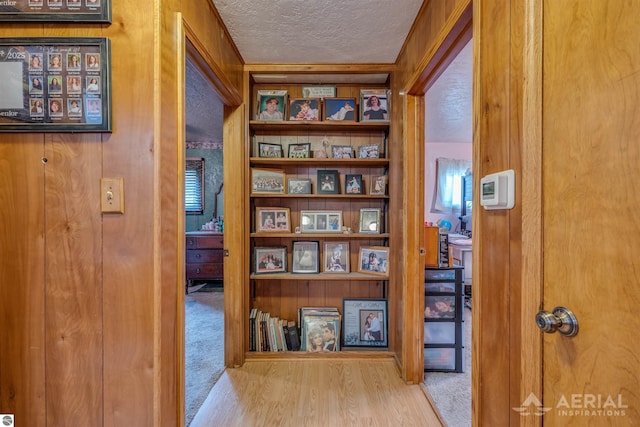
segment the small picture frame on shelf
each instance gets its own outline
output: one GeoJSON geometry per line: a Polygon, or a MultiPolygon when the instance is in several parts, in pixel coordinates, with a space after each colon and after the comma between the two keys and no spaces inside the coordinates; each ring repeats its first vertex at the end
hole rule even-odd
{"type": "Polygon", "coordinates": [[[332,98],[336,96],[336,86],[302,86],[302,96],[305,98],[332,98]]]}
{"type": "Polygon", "coordinates": [[[386,175],[379,175],[371,177],[370,188],[369,194],[372,195],[382,195],[380,196],[386,195],[386,175]]]}
{"type": "Polygon", "coordinates": [[[277,121],[283,121],[286,116],[286,110],[288,94],[287,90],[258,90],[256,103],[257,107],[256,116],[256,120],[277,121]]]}
{"type": "Polygon", "coordinates": [[[388,264],[389,248],[381,246],[362,246],[359,251],[358,264],[358,272],[388,277],[389,274],[388,269],[388,264]]]}
{"type": "Polygon", "coordinates": [[[284,194],[285,190],[285,174],[284,170],[278,169],[251,168],[251,194],[284,194]]]}
{"type": "Polygon", "coordinates": [[[355,122],[357,119],[357,106],[355,98],[330,98],[324,100],[323,117],[323,121],[336,121],[355,122]]]}
{"type": "Polygon", "coordinates": [[[318,210],[300,210],[300,223],[301,233],[342,233],[342,211],[318,210]]]}
{"type": "Polygon", "coordinates": [[[282,158],[283,156],[282,149],[282,145],[278,144],[269,143],[263,142],[258,142],[258,157],[265,158],[282,158]]]}
{"type": "Polygon", "coordinates": [[[332,158],[341,159],[348,158],[352,158],[353,156],[353,150],[351,146],[349,145],[332,145],[331,150],[332,158]]]}
{"type": "Polygon", "coordinates": [[[362,175],[360,174],[345,174],[345,194],[363,194],[363,190],[362,175]]]}
{"type": "Polygon", "coordinates": [[[311,179],[307,178],[288,178],[288,185],[287,190],[289,194],[311,194],[311,179]]]}
{"type": "Polygon", "coordinates": [[[298,143],[294,144],[288,144],[288,158],[310,158],[311,148],[311,143],[298,143]]]}
{"type": "Polygon", "coordinates": [[[290,215],[290,208],[272,207],[256,207],[256,232],[260,233],[265,232],[291,232],[290,215]]]}
{"type": "Polygon", "coordinates": [[[337,170],[317,170],[317,194],[340,194],[339,181],[339,174],[337,170]]]}
{"type": "Polygon", "coordinates": [[[389,101],[388,103],[389,95],[389,91],[386,89],[362,89],[360,93],[360,121],[367,121],[388,122],[390,116],[389,101]]]}
{"type": "Polygon", "coordinates": [[[349,242],[345,241],[345,242],[324,242],[323,260],[323,272],[330,273],[348,273],[350,270],[349,262],[350,258],[349,242]]]}
{"type": "Polygon", "coordinates": [[[359,233],[379,234],[381,226],[381,208],[360,208],[359,233]]]}
{"type": "Polygon", "coordinates": [[[319,273],[319,241],[293,241],[292,256],[292,273],[307,274],[319,273]]]}
{"type": "Polygon", "coordinates": [[[287,247],[254,247],[254,274],[263,274],[282,273],[287,272],[287,247]]]}
{"type": "Polygon", "coordinates": [[[355,299],[345,298],[343,301],[343,347],[377,347],[384,348],[388,347],[388,303],[386,299],[355,299]]]}
{"type": "Polygon", "coordinates": [[[319,98],[291,98],[289,105],[289,120],[296,121],[318,121],[320,117],[320,108],[321,104],[319,98]]]}
{"type": "Polygon", "coordinates": [[[379,144],[365,144],[367,145],[362,145],[358,147],[358,158],[362,159],[369,158],[380,158],[380,148],[379,144]]]}

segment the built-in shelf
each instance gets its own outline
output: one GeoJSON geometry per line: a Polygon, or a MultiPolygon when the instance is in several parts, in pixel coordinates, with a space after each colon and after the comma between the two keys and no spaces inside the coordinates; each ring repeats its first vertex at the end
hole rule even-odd
{"type": "Polygon", "coordinates": [[[301,281],[308,280],[331,281],[343,281],[347,280],[352,281],[377,281],[388,280],[388,277],[380,275],[362,273],[354,272],[349,273],[319,273],[307,274],[285,273],[251,274],[249,279],[256,280],[286,280],[301,281]]]}
{"type": "Polygon", "coordinates": [[[250,120],[250,128],[254,131],[284,131],[291,130],[299,132],[304,130],[323,131],[358,131],[360,132],[369,130],[375,132],[388,131],[389,127],[389,122],[359,122],[337,121],[270,121],[250,120]]]}
{"type": "Polygon", "coordinates": [[[253,198],[268,198],[272,199],[279,198],[297,198],[302,199],[306,198],[321,199],[387,199],[390,197],[387,195],[370,195],[366,194],[362,195],[346,194],[319,194],[315,193],[305,194],[288,194],[266,193],[252,193],[250,196],[253,198]]]}
{"type": "Polygon", "coordinates": [[[340,351],[330,352],[316,352],[294,351],[272,352],[246,352],[245,357],[247,361],[256,360],[262,360],[267,359],[272,360],[309,359],[338,359],[345,358],[349,359],[360,358],[365,358],[369,360],[374,358],[379,359],[394,358],[395,354],[389,351],[372,348],[369,350],[361,348],[357,350],[352,350],[348,348],[344,348],[340,351]]]}
{"type": "Polygon", "coordinates": [[[345,159],[329,158],[279,158],[253,157],[249,159],[251,165],[278,166],[296,165],[304,167],[307,163],[310,167],[328,166],[339,167],[383,167],[389,165],[389,159],[383,158],[376,158],[372,159],[368,158],[349,158],[345,159]]]}
{"type": "Polygon", "coordinates": [[[293,238],[297,239],[320,238],[326,239],[329,238],[333,238],[342,240],[361,239],[371,240],[372,239],[383,239],[389,237],[389,233],[299,233],[277,232],[261,232],[259,233],[251,233],[251,237],[260,238],[293,238]]]}

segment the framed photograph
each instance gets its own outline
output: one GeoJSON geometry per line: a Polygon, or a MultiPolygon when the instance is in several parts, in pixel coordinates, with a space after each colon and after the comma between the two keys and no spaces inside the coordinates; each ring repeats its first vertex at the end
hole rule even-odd
{"type": "Polygon", "coordinates": [[[283,121],[286,116],[286,109],[288,96],[288,92],[285,90],[258,90],[256,102],[257,107],[256,114],[256,120],[283,121]]]}
{"type": "Polygon", "coordinates": [[[303,342],[301,350],[308,352],[340,351],[341,316],[337,313],[319,312],[304,315],[301,319],[302,338],[303,342]]]}
{"type": "Polygon", "coordinates": [[[285,174],[284,170],[278,169],[251,168],[251,190],[252,194],[285,194],[285,174]]]}
{"type": "Polygon", "coordinates": [[[339,194],[339,174],[337,170],[317,170],[317,194],[339,194]]]}
{"type": "Polygon", "coordinates": [[[2,60],[0,70],[1,93],[0,102],[0,132],[111,132],[110,40],[106,38],[2,38],[0,42],[0,52],[9,53],[2,60]],[[85,66],[84,59],[87,54],[103,58],[97,67],[90,69],[85,66]],[[83,82],[91,78],[96,80],[95,91],[90,91],[83,82]],[[69,110],[70,100],[75,100],[80,108],[72,112],[69,110]],[[73,68],[68,68],[71,60],[73,68]]]}
{"type": "Polygon", "coordinates": [[[389,247],[375,246],[366,247],[364,246],[360,248],[358,260],[358,272],[383,276],[388,276],[388,265],[389,247]]]}
{"type": "Polygon", "coordinates": [[[256,207],[256,232],[291,232],[290,217],[290,208],[270,207],[256,207]]]}
{"type": "Polygon", "coordinates": [[[283,157],[282,148],[280,144],[267,143],[263,142],[258,142],[258,157],[273,158],[279,158],[283,157]]]}
{"type": "Polygon", "coordinates": [[[316,241],[293,241],[292,256],[292,273],[300,273],[302,274],[319,273],[319,243],[316,241]]]}
{"type": "Polygon", "coordinates": [[[388,303],[386,299],[351,299],[345,298],[343,301],[343,325],[344,323],[343,344],[344,347],[378,347],[383,348],[388,347],[388,303]]]}
{"type": "Polygon", "coordinates": [[[381,175],[379,176],[371,176],[370,188],[369,195],[386,195],[386,175],[381,175]]]}
{"type": "Polygon", "coordinates": [[[302,121],[317,121],[320,117],[320,99],[316,98],[306,98],[304,99],[290,99],[289,104],[289,120],[302,121]]]}
{"type": "Polygon", "coordinates": [[[376,234],[380,233],[381,223],[381,208],[360,208],[359,233],[367,233],[376,234]]]}
{"type": "Polygon", "coordinates": [[[287,260],[287,251],[286,247],[254,247],[254,273],[259,274],[280,273],[287,272],[287,268],[286,264],[287,260]]]}
{"type": "Polygon", "coordinates": [[[303,98],[332,98],[336,96],[336,86],[302,86],[302,94],[303,98]]]}
{"type": "Polygon", "coordinates": [[[360,93],[360,121],[389,121],[390,116],[389,101],[389,91],[386,89],[363,89],[360,93]]]}
{"type": "Polygon", "coordinates": [[[300,229],[301,233],[342,233],[342,211],[317,210],[300,210],[300,229]]]}
{"type": "Polygon", "coordinates": [[[290,194],[311,194],[311,179],[305,178],[288,178],[288,183],[287,192],[290,194]]]}
{"type": "Polygon", "coordinates": [[[353,150],[351,146],[347,145],[332,145],[331,149],[332,158],[336,158],[340,159],[345,158],[352,158],[353,156],[353,150]]]}
{"type": "Polygon", "coordinates": [[[323,120],[328,121],[342,121],[355,122],[357,119],[357,106],[355,98],[330,98],[324,100],[323,116],[323,120]]]}
{"type": "Polygon", "coordinates": [[[330,273],[346,273],[350,272],[349,259],[350,259],[349,242],[324,242],[323,261],[323,272],[330,273]]]}
{"type": "Polygon", "coordinates": [[[288,158],[310,158],[311,148],[311,143],[297,143],[295,144],[288,144],[288,158]]]}
{"type": "Polygon", "coordinates": [[[47,0],[45,9],[45,0],[31,0],[12,2],[10,6],[0,9],[0,21],[47,22],[100,22],[111,23],[111,0],[66,0],[63,7],[63,0],[47,0]]]}
{"type": "Polygon", "coordinates": [[[369,144],[363,145],[358,147],[358,158],[380,158],[380,149],[379,144],[369,144]]]}
{"type": "Polygon", "coordinates": [[[345,194],[363,194],[362,179],[362,174],[345,174],[345,194]]]}

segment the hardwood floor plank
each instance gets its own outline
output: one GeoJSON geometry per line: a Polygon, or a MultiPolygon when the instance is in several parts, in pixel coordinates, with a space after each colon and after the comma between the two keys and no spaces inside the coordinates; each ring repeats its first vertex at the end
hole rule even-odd
{"type": "Polygon", "coordinates": [[[250,361],[240,368],[227,369],[216,384],[189,427],[238,426],[306,426],[376,426],[383,427],[418,426],[441,427],[442,423],[426,397],[420,385],[407,385],[401,379],[394,360],[295,359],[290,361],[278,360],[250,361]]]}

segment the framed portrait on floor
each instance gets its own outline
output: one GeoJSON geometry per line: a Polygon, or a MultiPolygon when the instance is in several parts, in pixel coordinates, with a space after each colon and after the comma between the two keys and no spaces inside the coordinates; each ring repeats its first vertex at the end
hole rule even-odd
{"type": "Polygon", "coordinates": [[[345,298],[343,301],[343,325],[344,329],[343,338],[343,347],[377,347],[384,348],[388,347],[388,303],[386,299],[353,299],[345,298]]]}

